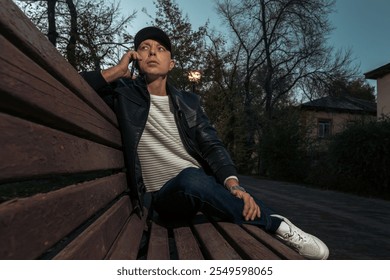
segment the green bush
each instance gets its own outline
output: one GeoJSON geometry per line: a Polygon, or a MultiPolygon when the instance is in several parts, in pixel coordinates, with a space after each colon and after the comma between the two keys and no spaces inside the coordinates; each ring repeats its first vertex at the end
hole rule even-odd
{"type": "Polygon", "coordinates": [[[328,169],[330,169],[335,183],[340,190],[349,191],[359,194],[386,198],[390,197],[389,179],[390,169],[390,121],[388,120],[351,125],[344,131],[333,138],[329,146],[328,157],[328,169]]]}
{"type": "Polygon", "coordinates": [[[300,124],[298,112],[284,112],[286,113],[273,119],[266,125],[262,136],[260,140],[260,156],[263,174],[272,178],[277,179],[296,181],[301,181],[305,178],[308,166],[308,161],[306,155],[306,149],[307,145],[306,141],[306,133],[300,124]]]}

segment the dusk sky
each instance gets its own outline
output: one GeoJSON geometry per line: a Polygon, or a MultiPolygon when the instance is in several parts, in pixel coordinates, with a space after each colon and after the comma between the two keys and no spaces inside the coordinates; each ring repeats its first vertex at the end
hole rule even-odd
{"type": "MultiPolygon", "coordinates": [[[[329,39],[329,44],[334,46],[338,49],[342,49],[351,48],[355,59],[355,63],[360,65],[360,71],[361,75],[367,72],[390,62],[390,0],[337,0],[334,13],[330,17],[331,22],[335,29],[329,39]]],[[[194,28],[205,23],[209,18],[211,27],[217,29],[221,26],[219,17],[215,10],[215,3],[211,0],[198,0],[194,1],[184,0],[175,0],[185,16],[187,14],[194,28]]],[[[156,11],[153,0],[134,1],[122,0],[120,5],[129,11],[138,10],[137,17],[131,24],[130,27],[135,32],[148,24],[151,20],[141,11],[144,6],[153,17],[156,11]]]]}

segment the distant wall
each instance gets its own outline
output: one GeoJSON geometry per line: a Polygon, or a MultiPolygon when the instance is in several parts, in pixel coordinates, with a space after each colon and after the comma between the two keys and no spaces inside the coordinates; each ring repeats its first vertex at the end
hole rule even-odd
{"type": "MultiPolygon", "coordinates": [[[[375,117],[368,115],[353,114],[347,113],[336,112],[314,111],[304,111],[304,123],[309,126],[310,130],[310,134],[313,139],[318,138],[318,120],[331,120],[331,135],[339,133],[343,131],[348,123],[356,121],[362,120],[362,118],[375,118],[375,117]]],[[[388,85],[390,86],[390,82],[388,85]]],[[[386,108],[390,109],[390,107],[386,108]]]]}
{"type": "Polygon", "coordinates": [[[389,115],[390,117],[390,74],[389,74],[377,79],[377,116],[380,117],[383,115],[389,115]]]}

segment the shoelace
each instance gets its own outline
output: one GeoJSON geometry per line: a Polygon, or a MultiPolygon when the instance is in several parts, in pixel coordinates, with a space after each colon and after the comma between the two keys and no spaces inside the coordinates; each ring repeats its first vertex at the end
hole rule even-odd
{"type": "Polygon", "coordinates": [[[290,245],[298,249],[300,249],[302,246],[302,242],[306,242],[306,240],[298,231],[294,230],[295,231],[290,231],[290,233],[286,233],[284,236],[284,237],[289,244],[290,242],[290,245]]]}

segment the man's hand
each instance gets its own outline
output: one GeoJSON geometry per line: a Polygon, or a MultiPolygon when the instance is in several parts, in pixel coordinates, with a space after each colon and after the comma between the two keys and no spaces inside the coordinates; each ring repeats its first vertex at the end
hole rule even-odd
{"type": "Polygon", "coordinates": [[[105,80],[109,83],[121,78],[132,78],[130,73],[129,66],[130,62],[134,61],[135,60],[142,60],[141,56],[136,52],[136,51],[132,50],[124,54],[118,64],[112,67],[102,71],[102,75],[105,80]]]}
{"type": "Polygon", "coordinates": [[[233,190],[231,193],[238,198],[242,199],[244,202],[244,208],[242,213],[246,221],[252,220],[250,221],[252,221],[256,218],[260,218],[261,214],[261,212],[260,208],[256,203],[251,195],[246,192],[239,190],[233,190]]]}

